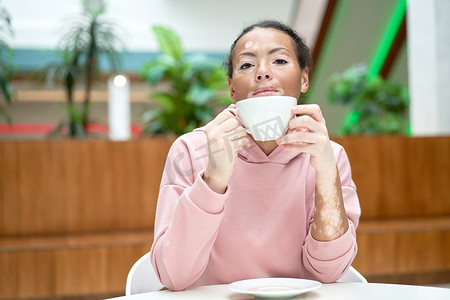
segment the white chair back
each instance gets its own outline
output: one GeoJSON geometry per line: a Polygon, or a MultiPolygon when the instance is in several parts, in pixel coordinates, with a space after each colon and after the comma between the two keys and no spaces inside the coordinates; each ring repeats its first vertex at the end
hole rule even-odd
{"type": "MultiPolygon", "coordinates": [[[[130,270],[127,277],[126,288],[126,296],[142,293],[156,291],[160,290],[164,287],[158,278],[154,270],[150,260],[150,253],[146,253],[137,261],[135,263],[130,270]]],[[[368,281],[354,268],[351,265],[344,275],[339,279],[335,282],[356,282],[367,283],[368,281]]]]}
{"type": "Polygon", "coordinates": [[[126,288],[125,294],[127,296],[141,293],[157,291],[162,289],[164,287],[159,280],[154,270],[150,260],[150,253],[147,253],[137,260],[130,270],[127,277],[126,288]]]}
{"type": "Polygon", "coordinates": [[[368,282],[364,276],[359,273],[356,269],[351,266],[349,268],[340,279],[339,279],[335,282],[355,282],[368,283],[368,282]]]}

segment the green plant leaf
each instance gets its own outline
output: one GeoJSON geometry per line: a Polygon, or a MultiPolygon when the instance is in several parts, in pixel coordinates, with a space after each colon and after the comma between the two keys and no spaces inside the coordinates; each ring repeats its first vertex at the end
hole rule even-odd
{"type": "Polygon", "coordinates": [[[12,101],[12,94],[13,92],[12,87],[8,79],[7,79],[2,76],[0,76],[0,91],[6,100],[7,103],[11,103],[12,101]]]}
{"type": "Polygon", "coordinates": [[[170,112],[175,110],[176,104],[175,106],[176,100],[171,94],[160,92],[156,92],[152,94],[152,100],[153,100],[159,104],[162,108],[163,110],[168,111],[170,112]]]}
{"type": "Polygon", "coordinates": [[[408,127],[408,110],[409,99],[407,88],[398,83],[387,81],[380,77],[367,77],[367,68],[362,64],[352,66],[352,67],[339,74],[334,74],[330,77],[327,95],[329,102],[334,103],[341,103],[347,106],[350,112],[347,116],[343,124],[341,132],[345,134],[358,134],[405,133],[408,127]]]}
{"type": "Polygon", "coordinates": [[[141,73],[141,77],[144,78],[153,85],[156,85],[162,78],[166,72],[168,68],[167,66],[156,62],[152,63],[150,67],[146,68],[146,72],[145,73],[141,73]]]}
{"type": "Polygon", "coordinates": [[[177,34],[169,28],[161,26],[154,26],[153,31],[158,41],[161,52],[172,57],[176,60],[180,60],[183,55],[183,51],[180,40],[177,34]]]}
{"type": "Polygon", "coordinates": [[[148,123],[152,121],[157,117],[160,112],[158,109],[152,109],[154,110],[149,110],[144,112],[141,116],[141,119],[143,123],[148,123]]]}
{"type": "Polygon", "coordinates": [[[110,66],[114,71],[119,65],[118,49],[124,45],[116,31],[118,28],[117,22],[108,20],[103,16],[106,11],[106,5],[104,1],[85,1],[85,11],[72,20],[68,19],[67,30],[63,34],[58,46],[61,57],[59,61],[42,69],[39,76],[44,79],[49,83],[64,85],[67,97],[67,101],[69,104],[73,102],[73,92],[75,88],[79,83],[83,82],[85,87],[84,103],[83,108],[79,111],[75,111],[71,108],[67,108],[69,135],[84,135],[83,130],[90,121],[89,114],[89,104],[91,101],[91,90],[95,83],[99,78],[101,61],[108,62],[110,66]]]}
{"type": "Polygon", "coordinates": [[[207,77],[205,81],[207,85],[211,87],[212,88],[222,90],[228,90],[227,76],[226,76],[224,71],[222,67],[218,64],[207,77]]]}
{"type": "Polygon", "coordinates": [[[160,134],[164,133],[164,127],[161,121],[155,120],[144,125],[143,128],[143,134],[148,135],[155,134],[160,134]]]}
{"type": "Polygon", "coordinates": [[[192,65],[193,69],[195,72],[200,71],[202,72],[206,70],[207,71],[211,71],[215,69],[221,62],[214,58],[212,58],[208,56],[200,54],[196,54],[194,55],[190,55],[187,59],[188,62],[192,65]]]}
{"type": "Polygon", "coordinates": [[[199,108],[195,110],[195,116],[200,120],[205,123],[212,119],[212,109],[208,108],[204,108],[204,109],[199,108]]]}
{"type": "Polygon", "coordinates": [[[4,108],[0,106],[0,115],[2,115],[4,117],[8,124],[11,124],[12,123],[12,119],[11,118],[7,112],[4,108]]]}
{"type": "Polygon", "coordinates": [[[152,109],[152,113],[145,113],[143,118],[145,121],[143,134],[183,134],[203,125],[212,118],[213,108],[220,108],[224,102],[231,103],[230,98],[225,96],[225,91],[228,90],[226,77],[218,60],[204,55],[184,55],[178,36],[168,28],[156,25],[153,29],[160,45],[162,55],[145,64],[141,69],[141,77],[146,79],[149,83],[156,82],[160,83],[164,79],[164,93],[153,93],[152,98],[159,104],[160,109],[156,110],[152,109]],[[163,69],[166,69],[163,76],[163,69]]]}
{"type": "MultiPolygon", "coordinates": [[[[7,38],[12,37],[14,33],[11,24],[11,16],[7,9],[2,6],[1,0],[0,1],[0,100],[5,100],[6,104],[12,103],[14,95],[14,91],[13,87],[11,83],[14,71],[13,58],[14,53],[7,43],[7,38]]],[[[0,101],[0,116],[3,116],[8,123],[12,122],[11,118],[7,111],[0,101]]]]}
{"type": "Polygon", "coordinates": [[[203,105],[207,103],[214,95],[214,91],[210,88],[199,85],[192,85],[189,90],[187,98],[190,102],[196,105],[203,105]]]}
{"type": "Polygon", "coordinates": [[[234,103],[235,102],[231,99],[230,95],[226,94],[228,95],[220,95],[217,97],[217,101],[221,104],[225,106],[227,106],[234,103]]]}

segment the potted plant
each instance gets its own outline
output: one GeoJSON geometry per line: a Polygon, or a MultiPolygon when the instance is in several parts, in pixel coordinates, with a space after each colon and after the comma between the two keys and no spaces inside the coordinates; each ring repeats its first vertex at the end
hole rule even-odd
{"type": "Polygon", "coordinates": [[[227,84],[226,76],[220,62],[213,58],[202,55],[185,55],[180,39],[176,33],[167,27],[159,26],[153,26],[153,32],[157,39],[161,53],[158,57],[145,63],[140,72],[140,77],[154,86],[162,82],[168,83],[168,88],[151,93],[151,99],[155,101],[158,106],[143,113],[142,117],[143,123],[143,134],[151,134],[155,135],[170,134],[179,135],[191,131],[195,128],[204,125],[212,118],[216,109],[232,102],[226,90],[227,84]]]}
{"type": "MultiPolygon", "coordinates": [[[[11,23],[11,17],[8,11],[2,6],[0,1],[0,70],[0,99],[3,98],[7,105],[12,102],[13,94],[13,89],[11,83],[12,78],[14,70],[12,62],[12,57],[13,53],[7,42],[8,39],[13,35],[13,31],[11,23]]],[[[1,102],[0,104],[0,114],[5,118],[8,123],[11,123],[11,119],[4,106],[1,102]]]]}
{"type": "Polygon", "coordinates": [[[349,107],[350,111],[347,116],[341,129],[340,133],[344,135],[379,134],[407,134],[409,129],[409,120],[408,116],[409,108],[409,96],[407,87],[400,83],[385,80],[379,76],[375,77],[371,77],[367,75],[367,67],[363,64],[358,64],[353,66],[342,73],[332,75],[329,82],[327,97],[330,103],[341,103],[349,107]]]}
{"type": "Polygon", "coordinates": [[[105,56],[112,69],[116,69],[118,62],[118,53],[117,49],[122,43],[115,33],[116,28],[114,23],[104,18],[104,14],[106,10],[106,6],[103,1],[99,1],[93,2],[84,0],[84,11],[82,15],[72,23],[68,30],[63,36],[60,42],[59,50],[61,61],[46,66],[40,72],[39,76],[49,83],[58,84],[63,84],[67,95],[67,106],[68,120],[60,123],[54,128],[53,133],[57,134],[62,133],[72,137],[76,136],[81,137],[86,136],[86,128],[89,122],[89,109],[91,101],[90,94],[92,88],[95,81],[99,79],[100,69],[100,58],[105,56]],[[75,88],[78,84],[84,84],[84,100],[81,107],[74,102],[73,95],[75,88]]]}

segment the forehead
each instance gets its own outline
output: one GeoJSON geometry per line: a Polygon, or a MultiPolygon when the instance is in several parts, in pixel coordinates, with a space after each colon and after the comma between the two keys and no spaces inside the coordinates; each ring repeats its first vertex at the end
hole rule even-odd
{"type": "Polygon", "coordinates": [[[270,28],[258,28],[258,27],[242,36],[237,43],[235,49],[235,54],[239,54],[239,52],[246,50],[263,50],[266,48],[270,49],[277,47],[283,47],[295,54],[295,45],[293,39],[287,34],[282,31],[276,29],[270,28]]]}

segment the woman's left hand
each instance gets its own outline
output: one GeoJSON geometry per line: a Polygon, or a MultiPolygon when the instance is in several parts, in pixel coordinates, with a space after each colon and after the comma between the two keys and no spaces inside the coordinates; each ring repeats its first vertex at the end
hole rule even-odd
{"type": "Polygon", "coordinates": [[[278,139],[277,142],[284,150],[294,151],[308,153],[311,155],[311,164],[314,168],[317,171],[330,169],[330,167],[335,168],[336,162],[330,141],[326,124],[319,106],[315,104],[310,104],[306,105],[298,105],[292,108],[292,111],[296,116],[290,120],[289,125],[290,132],[286,135],[278,139]]]}
{"type": "Polygon", "coordinates": [[[299,115],[290,120],[289,125],[289,129],[293,131],[276,141],[280,146],[287,150],[309,153],[311,157],[310,163],[316,171],[315,198],[315,211],[311,229],[311,234],[316,240],[325,241],[333,240],[342,235],[347,231],[349,225],[343,201],[341,182],[337,168],[336,162],[326,126],[319,105],[299,105],[292,108],[294,114],[299,115]]]}

